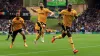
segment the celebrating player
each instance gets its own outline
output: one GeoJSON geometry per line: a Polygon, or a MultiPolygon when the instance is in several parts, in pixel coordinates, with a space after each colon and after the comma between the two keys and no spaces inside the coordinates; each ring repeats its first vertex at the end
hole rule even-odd
{"type": "Polygon", "coordinates": [[[53,44],[55,40],[58,39],[64,38],[66,35],[68,36],[70,44],[71,44],[74,54],[78,52],[79,51],[75,49],[74,44],[72,38],[72,36],[70,32],[71,32],[70,29],[71,26],[73,21],[73,17],[77,18],[76,14],[77,16],[77,12],[73,9],[72,10],[72,5],[70,3],[68,6],[68,9],[62,10],[60,13],[59,17],[60,19],[62,15],[63,18],[63,22],[62,27],[63,31],[61,35],[57,36],[53,36],[52,41],[53,44]]]}
{"type": "Polygon", "coordinates": [[[12,41],[10,47],[11,49],[13,47],[14,41],[16,37],[17,34],[19,33],[23,36],[24,44],[25,47],[28,47],[26,43],[26,39],[25,35],[22,30],[23,26],[25,30],[26,28],[26,27],[24,23],[24,19],[20,17],[20,13],[16,13],[16,17],[12,20],[12,26],[13,30],[12,28],[13,32],[13,36],[12,41]]]}
{"type": "Polygon", "coordinates": [[[41,41],[44,42],[44,36],[43,38],[45,28],[46,26],[47,17],[50,12],[50,16],[54,15],[54,13],[48,9],[46,8],[44,8],[44,6],[42,2],[40,2],[40,8],[36,10],[32,9],[32,11],[36,12],[38,15],[38,20],[37,18],[38,21],[35,26],[35,30],[37,31],[36,35],[36,39],[34,41],[35,45],[37,41],[41,36],[42,36],[42,37],[41,41]]]}

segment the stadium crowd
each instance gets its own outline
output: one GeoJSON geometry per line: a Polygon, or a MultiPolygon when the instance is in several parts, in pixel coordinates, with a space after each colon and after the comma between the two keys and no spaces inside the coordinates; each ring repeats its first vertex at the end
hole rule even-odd
{"type": "Polygon", "coordinates": [[[30,20],[25,20],[26,25],[27,29],[30,33],[33,33],[34,31],[34,27],[35,23],[30,20]]]}
{"type": "MultiPolygon", "coordinates": [[[[77,22],[74,22],[75,25],[73,26],[76,27],[76,30],[78,29],[80,31],[81,29],[83,29],[83,27],[86,32],[100,32],[100,10],[97,9],[95,8],[89,8],[85,11],[78,17],[78,20],[76,20],[77,22]],[[76,25],[77,24],[77,25],[76,25]]],[[[74,28],[75,29],[75,28],[74,28]]]]}
{"type": "Polygon", "coordinates": [[[23,5],[20,1],[14,0],[15,1],[5,0],[0,0],[0,6],[1,4],[0,8],[1,8],[8,11],[16,10],[22,8],[22,4],[23,5]]]}
{"type": "Polygon", "coordinates": [[[8,21],[9,20],[3,19],[1,20],[0,21],[0,31],[7,31],[8,23],[7,25],[8,21]]]}

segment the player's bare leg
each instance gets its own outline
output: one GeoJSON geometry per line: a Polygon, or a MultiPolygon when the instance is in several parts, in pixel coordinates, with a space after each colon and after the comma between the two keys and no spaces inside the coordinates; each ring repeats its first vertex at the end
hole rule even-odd
{"type": "Polygon", "coordinates": [[[44,30],[42,30],[41,36],[41,40],[43,44],[44,42],[44,30]]]}
{"type": "Polygon", "coordinates": [[[9,40],[10,35],[12,37],[13,37],[12,34],[8,34],[8,36],[6,40],[9,40]]]}
{"type": "Polygon", "coordinates": [[[76,50],[73,42],[72,37],[69,37],[69,41],[72,47],[73,53],[75,54],[79,51],[77,50],[76,50]]]}
{"type": "Polygon", "coordinates": [[[44,32],[46,28],[46,25],[44,23],[42,26],[42,31],[41,38],[42,36],[41,40],[44,44],[44,32]]]}
{"type": "Polygon", "coordinates": [[[67,33],[67,35],[69,39],[69,43],[70,43],[74,54],[75,54],[79,51],[77,49],[76,51],[72,38],[71,34],[68,30],[67,33]]]}
{"type": "Polygon", "coordinates": [[[24,46],[27,47],[29,46],[26,44],[26,37],[24,33],[23,32],[19,33],[23,36],[24,46]]]}
{"type": "Polygon", "coordinates": [[[37,32],[36,35],[36,39],[34,41],[35,45],[36,43],[40,37],[41,35],[41,33],[37,32]]]}
{"type": "Polygon", "coordinates": [[[16,35],[14,36],[12,36],[12,41],[10,45],[10,49],[11,48],[13,47],[16,35]]]}
{"type": "Polygon", "coordinates": [[[8,34],[8,36],[6,40],[9,40],[10,34],[8,34]]]}
{"type": "Polygon", "coordinates": [[[35,45],[36,43],[41,36],[42,32],[42,27],[40,22],[37,22],[36,27],[38,26],[38,29],[34,29],[36,30],[36,39],[34,41],[35,45]]]}

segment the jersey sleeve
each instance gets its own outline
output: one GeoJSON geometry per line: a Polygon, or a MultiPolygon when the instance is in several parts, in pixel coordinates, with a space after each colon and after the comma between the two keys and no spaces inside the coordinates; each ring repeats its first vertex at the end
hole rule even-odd
{"type": "Polygon", "coordinates": [[[52,11],[48,9],[46,9],[47,14],[48,13],[51,13],[52,11]]]}
{"type": "Polygon", "coordinates": [[[24,19],[22,17],[21,19],[21,23],[24,23],[24,19]]]}
{"type": "Polygon", "coordinates": [[[76,15],[77,17],[77,13],[76,10],[73,11],[75,17],[76,15]]]}
{"type": "Polygon", "coordinates": [[[17,17],[13,18],[12,23],[14,23],[15,22],[15,18],[17,17]]]}
{"type": "Polygon", "coordinates": [[[62,10],[59,14],[64,14],[64,11],[66,10],[62,10]]]}

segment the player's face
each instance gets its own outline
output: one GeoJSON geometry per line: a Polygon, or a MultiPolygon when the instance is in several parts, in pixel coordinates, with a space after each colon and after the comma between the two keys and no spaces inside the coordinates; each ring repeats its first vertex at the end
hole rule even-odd
{"type": "Polygon", "coordinates": [[[20,16],[20,13],[18,13],[16,14],[17,20],[18,20],[20,16]]]}
{"type": "Polygon", "coordinates": [[[19,17],[20,15],[20,13],[16,13],[16,17],[19,17]]]}
{"type": "Polygon", "coordinates": [[[68,11],[71,11],[72,7],[72,5],[68,5],[68,11]]]}
{"type": "Polygon", "coordinates": [[[43,9],[44,6],[43,3],[40,3],[40,9],[43,9]]]}

